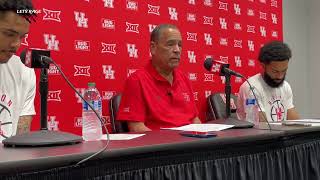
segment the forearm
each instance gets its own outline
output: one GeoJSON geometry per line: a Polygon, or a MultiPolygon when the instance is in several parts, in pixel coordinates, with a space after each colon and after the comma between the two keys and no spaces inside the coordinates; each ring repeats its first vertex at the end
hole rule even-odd
{"type": "Polygon", "coordinates": [[[195,117],[192,121],[193,124],[201,124],[202,123],[200,119],[198,118],[200,117],[195,117]]]}
{"type": "Polygon", "coordinates": [[[29,132],[30,132],[31,125],[32,119],[33,116],[29,115],[25,116],[20,116],[19,119],[17,127],[17,133],[15,134],[23,134],[29,132]]]}
{"type": "Polygon", "coordinates": [[[140,132],[151,131],[151,129],[146,126],[145,125],[143,122],[128,122],[128,127],[130,132],[140,132]]]}

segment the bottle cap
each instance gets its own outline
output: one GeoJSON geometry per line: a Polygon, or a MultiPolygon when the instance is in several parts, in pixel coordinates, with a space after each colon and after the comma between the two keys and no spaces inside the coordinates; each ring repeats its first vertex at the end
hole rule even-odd
{"type": "Polygon", "coordinates": [[[95,85],[95,82],[88,82],[88,87],[95,87],[96,83],[95,85]]]}

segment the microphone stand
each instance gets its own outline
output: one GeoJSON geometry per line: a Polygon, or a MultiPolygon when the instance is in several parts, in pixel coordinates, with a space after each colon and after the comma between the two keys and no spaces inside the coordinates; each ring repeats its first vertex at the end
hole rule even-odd
{"type": "Polygon", "coordinates": [[[234,118],[231,117],[230,98],[231,100],[231,85],[230,78],[231,80],[231,75],[230,73],[226,71],[222,71],[221,75],[225,76],[225,85],[226,103],[226,117],[224,121],[224,124],[234,125],[233,129],[234,128],[245,128],[252,127],[255,125],[252,123],[247,121],[241,120],[234,118]]]}
{"type": "Polygon", "coordinates": [[[61,145],[74,144],[82,142],[82,137],[69,133],[57,131],[52,131],[48,130],[47,121],[47,108],[48,86],[48,72],[49,64],[45,63],[41,69],[40,79],[39,86],[39,90],[41,98],[41,111],[40,120],[41,126],[40,131],[36,131],[30,132],[23,134],[12,136],[2,141],[5,147],[26,146],[52,146],[61,145]]]}

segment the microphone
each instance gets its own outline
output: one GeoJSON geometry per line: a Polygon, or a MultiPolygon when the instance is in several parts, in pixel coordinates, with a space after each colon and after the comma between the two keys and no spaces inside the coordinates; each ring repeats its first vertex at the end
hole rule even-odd
{"type": "Polygon", "coordinates": [[[225,76],[223,75],[228,74],[243,78],[245,77],[239,73],[234,71],[230,69],[229,68],[229,64],[227,64],[221,61],[214,60],[211,58],[207,58],[204,62],[204,67],[209,71],[215,73],[219,73],[220,76],[225,76]]]}
{"type": "Polygon", "coordinates": [[[26,66],[30,68],[49,68],[49,64],[52,63],[52,59],[50,57],[50,51],[48,50],[33,48],[28,48],[30,49],[25,49],[21,52],[20,57],[20,58],[22,62],[26,66]]]}

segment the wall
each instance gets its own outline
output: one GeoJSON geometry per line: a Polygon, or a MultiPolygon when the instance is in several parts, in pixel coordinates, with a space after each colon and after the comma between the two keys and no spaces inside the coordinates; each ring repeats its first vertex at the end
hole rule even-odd
{"type": "Polygon", "coordinates": [[[312,95],[310,88],[310,73],[307,73],[310,71],[310,67],[315,67],[311,62],[310,57],[310,53],[309,49],[310,43],[308,33],[309,35],[309,16],[310,18],[309,9],[310,4],[309,1],[293,0],[283,0],[283,29],[284,41],[288,43],[291,48],[293,53],[293,57],[290,61],[289,68],[287,75],[287,79],[291,86],[293,91],[294,97],[294,103],[302,117],[309,117],[311,114],[310,104],[312,95]]]}

